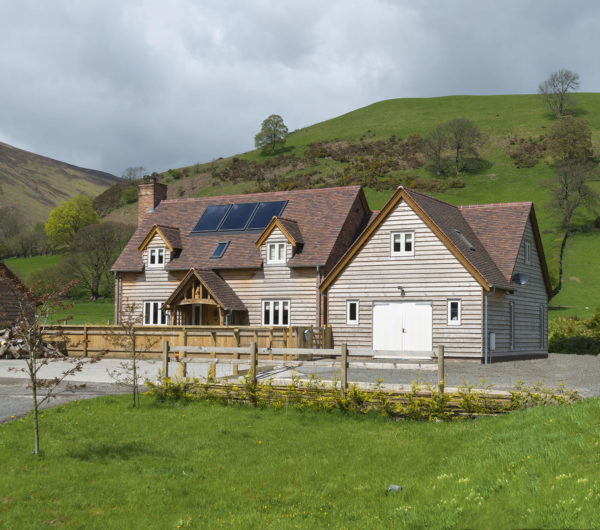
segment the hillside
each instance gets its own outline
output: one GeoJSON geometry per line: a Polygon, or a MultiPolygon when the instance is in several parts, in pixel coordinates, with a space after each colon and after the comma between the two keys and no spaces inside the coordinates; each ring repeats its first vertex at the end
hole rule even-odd
{"type": "MultiPolygon", "coordinates": [[[[546,255],[554,285],[559,285],[560,249],[565,234],[555,214],[547,207],[550,197],[549,186],[553,175],[552,160],[542,152],[535,166],[518,168],[510,155],[527,141],[540,142],[554,121],[536,95],[510,95],[505,96],[456,96],[421,99],[398,99],[379,102],[344,115],[294,132],[289,136],[285,148],[272,157],[254,151],[204,164],[199,164],[166,172],[160,177],[169,187],[169,197],[179,197],[241,193],[263,189],[286,189],[360,183],[365,185],[371,208],[380,209],[397,185],[404,184],[455,204],[524,201],[534,201],[546,255]],[[452,178],[441,180],[433,178],[423,166],[423,155],[419,148],[419,139],[440,124],[455,118],[468,118],[478,126],[486,138],[481,147],[479,164],[460,175],[457,183],[451,184],[452,178]]],[[[553,312],[552,316],[574,314],[585,315],[600,305],[600,269],[585,262],[586,256],[600,256],[600,232],[592,226],[598,213],[581,211],[573,218],[573,227],[585,232],[570,235],[565,248],[562,291],[552,300],[552,305],[567,307],[553,312]]],[[[577,116],[589,120],[595,154],[600,152],[600,94],[577,94],[577,116]]],[[[135,203],[110,214],[114,219],[135,221],[135,203]]],[[[600,180],[591,184],[600,193],[600,180]]]]}
{"type": "Polygon", "coordinates": [[[117,177],[108,173],[79,167],[13,147],[0,141],[0,207],[9,205],[15,208],[23,217],[27,225],[45,221],[51,209],[68,199],[81,194],[93,197],[118,181],[117,177]]]}

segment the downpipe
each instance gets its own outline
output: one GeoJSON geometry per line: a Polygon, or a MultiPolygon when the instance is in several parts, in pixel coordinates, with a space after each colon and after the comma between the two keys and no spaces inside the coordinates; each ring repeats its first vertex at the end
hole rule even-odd
{"type": "Polygon", "coordinates": [[[489,344],[488,321],[488,296],[495,294],[496,290],[496,286],[492,286],[491,290],[487,293],[484,294],[484,364],[491,364],[491,353],[489,349],[489,344]]]}

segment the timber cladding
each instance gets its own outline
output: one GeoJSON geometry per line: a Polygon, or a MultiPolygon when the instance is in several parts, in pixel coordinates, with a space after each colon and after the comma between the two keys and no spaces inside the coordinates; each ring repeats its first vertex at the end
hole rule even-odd
{"type": "Polygon", "coordinates": [[[27,289],[22,283],[3,262],[0,261],[0,326],[7,326],[12,324],[22,316],[24,312],[31,313],[34,309],[34,299],[27,289]]]}

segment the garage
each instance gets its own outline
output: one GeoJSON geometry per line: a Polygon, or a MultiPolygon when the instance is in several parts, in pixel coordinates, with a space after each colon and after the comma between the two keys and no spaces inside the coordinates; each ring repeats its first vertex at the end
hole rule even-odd
{"type": "Polygon", "coordinates": [[[404,355],[428,353],[432,352],[432,302],[373,302],[373,350],[392,351],[404,355]]]}

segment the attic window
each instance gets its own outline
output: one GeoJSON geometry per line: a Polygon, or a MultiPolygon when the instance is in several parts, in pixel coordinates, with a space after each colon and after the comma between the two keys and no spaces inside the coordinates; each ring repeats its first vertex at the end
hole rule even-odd
{"type": "Polygon", "coordinates": [[[464,235],[460,230],[454,229],[453,228],[454,231],[465,245],[472,251],[476,250],[474,246],[471,243],[464,235]]]}
{"type": "Polygon", "coordinates": [[[230,242],[231,241],[226,241],[222,242],[219,242],[215,248],[212,255],[211,254],[211,259],[220,259],[224,254],[230,242]]]}

